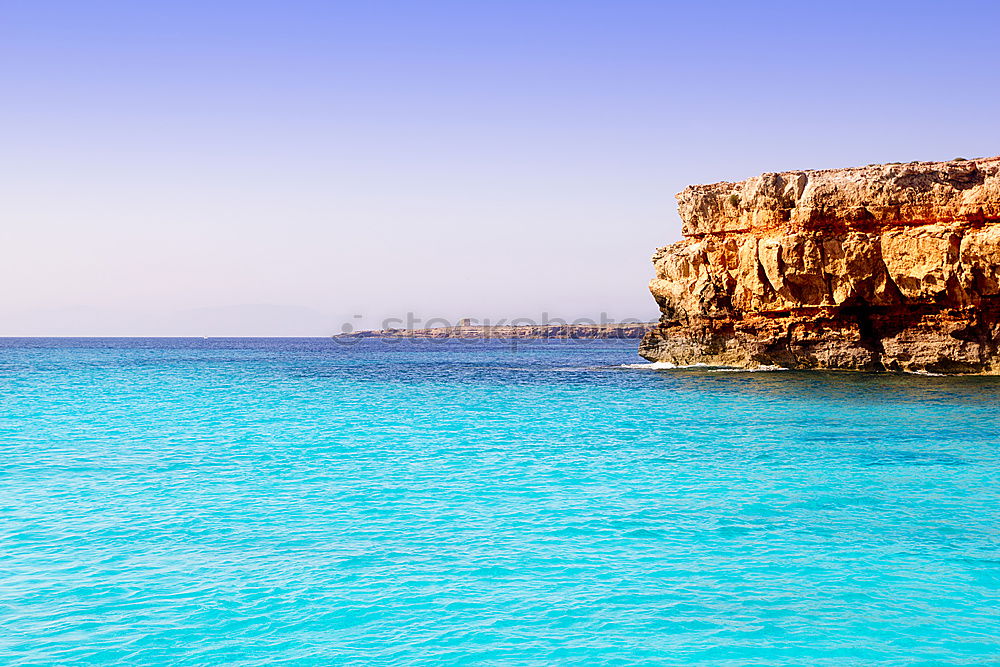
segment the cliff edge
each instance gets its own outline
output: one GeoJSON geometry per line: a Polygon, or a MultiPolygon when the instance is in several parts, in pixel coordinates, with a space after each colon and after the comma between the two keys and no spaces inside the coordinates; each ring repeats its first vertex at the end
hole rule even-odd
{"type": "Polygon", "coordinates": [[[684,239],[657,251],[653,259],[656,274],[649,287],[662,312],[661,321],[643,339],[639,353],[648,360],[685,364],[702,363],[741,367],[775,365],[783,367],[1000,374],[1000,157],[978,159],[877,165],[856,168],[768,173],[742,182],[692,186],[677,195],[684,239]]]}

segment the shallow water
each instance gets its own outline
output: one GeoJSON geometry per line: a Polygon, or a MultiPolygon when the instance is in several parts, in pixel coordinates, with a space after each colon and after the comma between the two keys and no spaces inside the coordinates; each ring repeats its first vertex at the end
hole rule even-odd
{"type": "Polygon", "coordinates": [[[635,341],[520,343],[292,340],[6,340],[0,342],[0,649],[5,663],[334,664],[831,664],[984,663],[1000,656],[1000,379],[788,372],[745,373],[636,368],[635,341]]]}

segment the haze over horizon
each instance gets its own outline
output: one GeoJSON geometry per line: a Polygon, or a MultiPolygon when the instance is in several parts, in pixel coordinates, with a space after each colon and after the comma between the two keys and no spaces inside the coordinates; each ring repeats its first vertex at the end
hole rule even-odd
{"type": "Polygon", "coordinates": [[[654,249],[680,238],[673,195],[689,184],[742,179],[766,172],[1000,154],[1000,43],[994,38],[1000,10],[995,3],[715,3],[711,6],[647,1],[556,3],[518,2],[262,2],[80,3],[39,1],[0,4],[0,106],[2,228],[0,335],[329,335],[344,323],[375,328],[386,317],[457,318],[655,318],[656,307],[646,289],[654,249]]]}

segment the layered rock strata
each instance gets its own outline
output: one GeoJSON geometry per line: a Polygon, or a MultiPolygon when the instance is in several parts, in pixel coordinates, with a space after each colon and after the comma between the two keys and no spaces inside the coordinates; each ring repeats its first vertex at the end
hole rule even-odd
{"type": "Polygon", "coordinates": [[[639,353],[647,359],[682,364],[704,363],[729,366],[921,371],[1000,374],[1000,157],[982,159],[878,165],[844,169],[769,173],[737,183],[690,186],[677,195],[684,239],[657,251],[653,258],[656,275],[649,287],[662,312],[661,321],[643,339],[639,353]]]}

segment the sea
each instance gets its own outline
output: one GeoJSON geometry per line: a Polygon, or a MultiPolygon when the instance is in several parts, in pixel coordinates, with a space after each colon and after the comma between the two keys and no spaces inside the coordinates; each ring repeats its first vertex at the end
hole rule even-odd
{"type": "Polygon", "coordinates": [[[1000,664],[1000,378],[665,367],[642,362],[633,341],[458,341],[291,339],[0,339],[0,663],[7,665],[838,665],[1000,664]]]}

